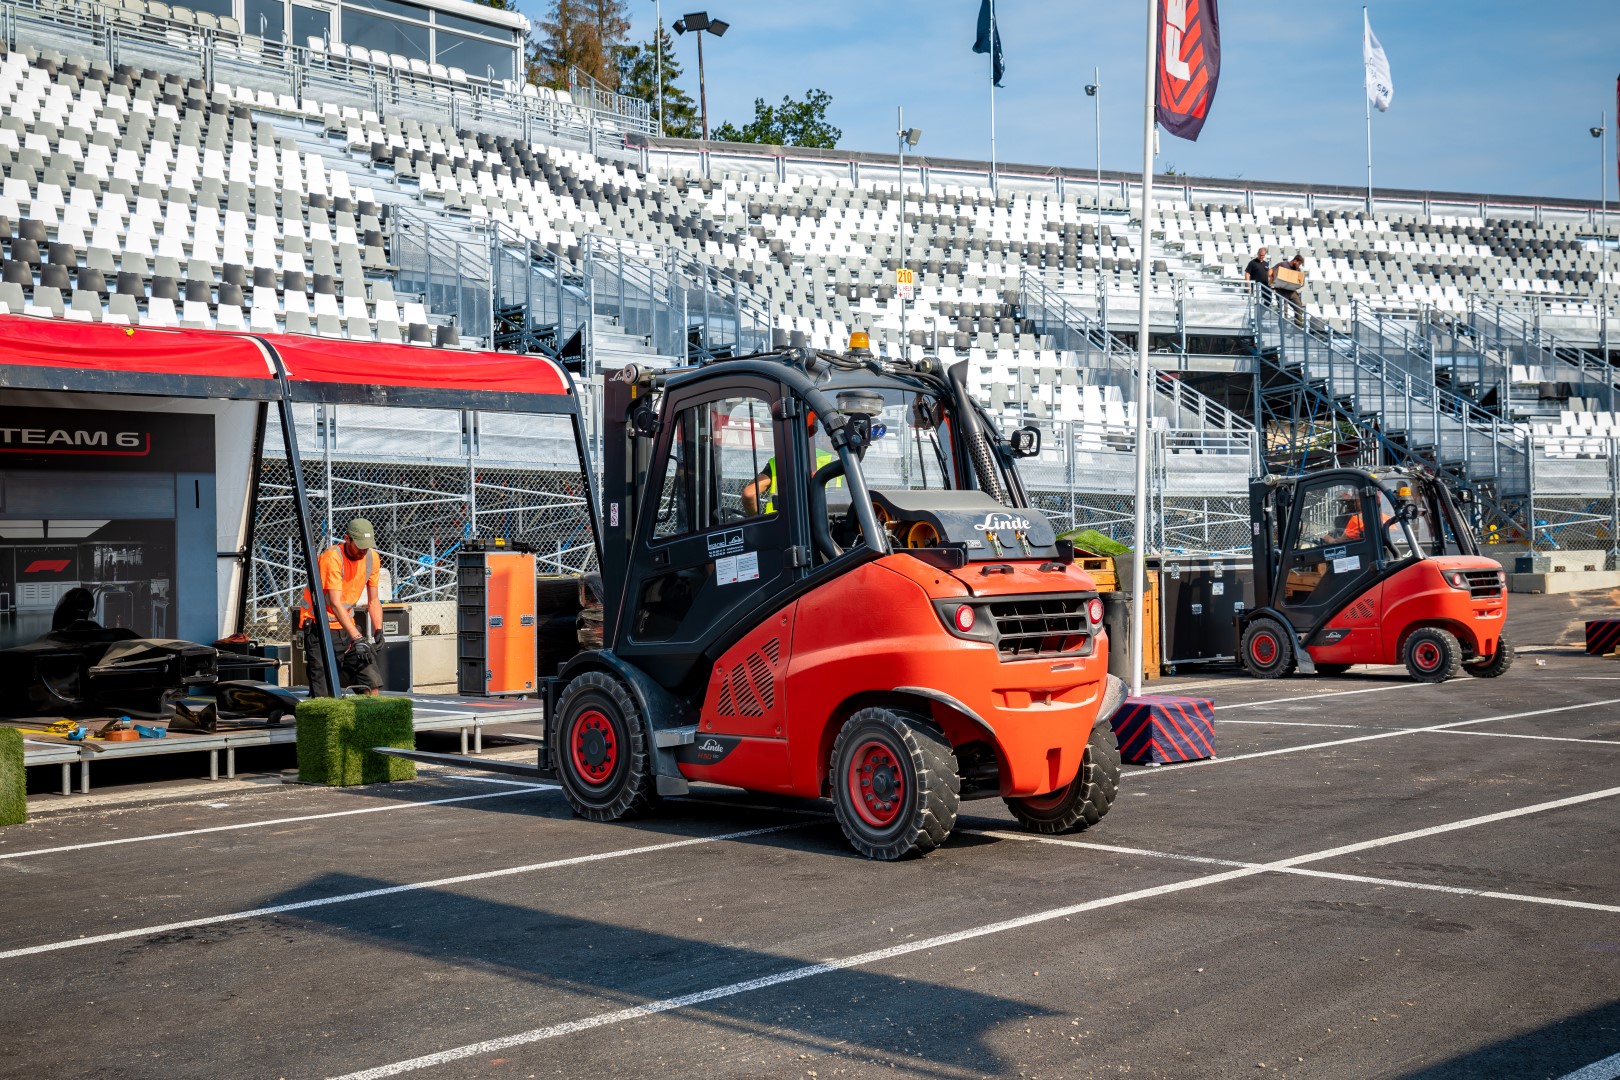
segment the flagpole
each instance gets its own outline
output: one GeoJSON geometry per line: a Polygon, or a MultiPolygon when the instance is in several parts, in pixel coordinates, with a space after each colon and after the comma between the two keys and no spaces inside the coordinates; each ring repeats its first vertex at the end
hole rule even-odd
{"type": "Polygon", "coordinates": [[[998,194],[997,175],[995,94],[996,84],[996,43],[999,37],[999,29],[995,19],[995,0],[989,0],[990,22],[990,184],[993,194],[998,194]]]}
{"type": "Polygon", "coordinates": [[[1137,412],[1135,430],[1136,473],[1135,478],[1132,584],[1132,631],[1130,643],[1131,696],[1140,696],[1144,674],[1145,594],[1149,502],[1148,491],[1149,460],[1148,421],[1152,403],[1149,364],[1149,280],[1154,151],[1157,51],[1159,0],[1148,0],[1145,82],[1141,233],[1138,263],[1139,300],[1138,361],[1136,384],[1137,412]]]}
{"type": "MultiPolygon", "coordinates": [[[[1364,93],[1366,112],[1367,189],[1367,213],[1373,214],[1373,170],[1371,128],[1371,117],[1372,95],[1367,83],[1370,70],[1364,59],[1364,93]]],[[[1368,8],[1364,4],[1364,51],[1369,23],[1368,8]]]]}

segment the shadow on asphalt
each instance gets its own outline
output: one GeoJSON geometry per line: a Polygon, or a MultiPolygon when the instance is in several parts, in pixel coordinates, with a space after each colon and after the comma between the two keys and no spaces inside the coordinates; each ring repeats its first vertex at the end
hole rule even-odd
{"type": "MultiPolygon", "coordinates": [[[[787,958],[740,945],[721,944],[590,919],[581,914],[528,906],[498,902],[443,890],[427,890],[408,897],[419,918],[401,911],[394,897],[377,904],[343,904],[286,915],[370,946],[385,948],[547,990],[590,998],[524,1014],[554,1016],[558,1023],[793,971],[815,960],[787,958]]],[[[1058,1014],[1033,1004],[969,990],[852,968],[719,998],[678,1010],[676,1015],[723,1033],[772,1039],[784,1050],[849,1055],[881,1066],[898,1065],[909,1075],[959,1078],[963,1072],[1002,1075],[1014,1062],[990,1048],[986,1037],[1000,1026],[1058,1014]]],[[[326,874],[265,903],[278,906],[314,895],[344,894],[391,887],[392,881],[354,875],[326,874]]],[[[473,1041],[517,1033],[522,1021],[511,1021],[503,1028],[428,1033],[417,1052],[433,1051],[455,1040],[473,1041]]],[[[693,923],[694,916],[656,901],[647,913],[651,921],[693,923]]],[[[839,952],[863,951],[854,943],[839,952]]]]}
{"type": "MultiPolygon", "coordinates": [[[[1496,1042],[1404,1076],[1402,1080],[1483,1080],[1487,1078],[1502,1078],[1561,1077],[1612,1056],[1620,1046],[1620,998],[1608,1004],[1564,1019],[1523,1034],[1496,1042]]],[[[1613,942],[1591,942],[1588,946],[1607,952],[1620,951],[1620,944],[1613,942]]]]}

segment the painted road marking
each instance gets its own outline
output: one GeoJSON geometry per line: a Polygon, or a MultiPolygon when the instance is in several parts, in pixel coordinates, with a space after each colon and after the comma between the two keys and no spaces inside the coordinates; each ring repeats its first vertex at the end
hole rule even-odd
{"type": "Polygon", "coordinates": [[[113,941],[152,936],[189,928],[250,919],[374,898],[439,888],[559,868],[568,867],[725,841],[742,839],[805,827],[803,823],[788,824],[648,845],[400,885],[384,887],[328,897],[187,920],[0,951],[0,960],[4,960],[113,941]]]}
{"type": "Polygon", "coordinates": [[[1309,703],[1325,698],[1354,695],[1401,689],[1408,689],[1429,684],[1407,681],[1381,686],[1317,694],[1303,694],[1291,697],[1270,699],[1253,702],[1236,703],[1214,706],[1216,710],[1255,707],[1279,704],[1292,704],[1309,703]]]}
{"type": "Polygon", "coordinates": [[[1236,724],[1270,726],[1309,727],[1313,728],[1358,729],[1364,725],[1356,724],[1342,724],[1297,722],[1224,719],[1220,722],[1224,725],[1236,724]]]}
{"type": "Polygon", "coordinates": [[[1577,743],[1585,745],[1613,745],[1620,746],[1620,740],[1585,739],[1570,737],[1561,737],[1511,733],[1503,733],[1480,731],[1450,730],[1446,731],[1432,732],[1438,734],[1494,737],[1577,743]]]}
{"type": "Polygon", "coordinates": [[[1236,880],[1355,852],[1478,826],[1619,795],[1618,787],[1327,849],[1274,862],[1239,867],[1170,884],[1126,892],[842,958],[801,966],[747,981],[733,983],[485,1041],[346,1074],[336,1080],[381,1080],[406,1073],[722,999],[834,972],[875,964],[894,958],[1060,919],[1086,912],[1236,880]]]}
{"type": "Polygon", "coordinates": [[[1620,905],[1590,902],[1389,878],[1359,874],[1308,869],[1303,867],[1284,867],[1267,864],[1103,844],[1001,830],[960,830],[993,838],[1079,848],[1110,853],[1136,855],[1213,866],[1236,868],[1258,868],[1276,873],[1476,897],[1498,899],[1620,914],[1620,905]]]}
{"type": "Polygon", "coordinates": [[[1616,1054],[1609,1057],[1564,1075],[1557,1080],[1616,1080],[1620,1075],[1620,1054],[1616,1054]]]}
{"type": "Polygon", "coordinates": [[[0,860],[6,860],[160,840],[344,817],[446,805],[518,795],[528,791],[553,790],[557,786],[546,784],[531,784],[520,790],[511,790],[412,802],[396,802],[385,805],[240,823],[147,835],[127,837],[23,851],[0,853],[0,860]]]}
{"type": "Polygon", "coordinates": [[[1262,758],[1403,736],[1409,734],[1442,731],[1479,724],[1538,716],[1619,704],[1620,698],[1599,701],[1421,727],[1394,729],[1366,735],[1195,761],[1164,765],[1150,770],[1134,771],[1124,774],[1133,777],[1147,777],[1181,771],[1190,768],[1262,758]]]}

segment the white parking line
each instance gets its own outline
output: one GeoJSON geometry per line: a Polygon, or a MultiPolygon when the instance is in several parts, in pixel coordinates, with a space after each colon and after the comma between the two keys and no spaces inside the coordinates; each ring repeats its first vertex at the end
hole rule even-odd
{"type": "MultiPolygon", "coordinates": [[[[510,796],[532,791],[555,789],[555,784],[529,784],[518,790],[505,790],[480,794],[410,802],[393,802],[383,805],[338,811],[270,819],[155,834],[126,837],[22,851],[0,853],[0,860],[6,860],[161,840],[344,817],[462,803],[510,796]]],[[[453,777],[453,779],[475,779],[471,777],[453,777]]]]}
{"type": "Polygon", "coordinates": [[[1350,853],[1620,795],[1619,787],[1342,846],[1275,862],[1240,867],[1179,882],[1117,894],[846,957],[792,968],[770,975],[711,988],[417,1057],[346,1074],[337,1080],[379,1080],[422,1069],[735,996],[838,971],[879,963],[894,958],[1060,919],[1086,912],[1222,883],[1350,853]]]}
{"type": "Polygon", "coordinates": [[[1222,725],[1240,724],[1249,725],[1345,729],[1357,729],[1363,726],[1358,724],[1344,724],[1293,722],[1262,720],[1240,720],[1222,719],[1222,725]]]}
{"type": "Polygon", "coordinates": [[[702,837],[698,837],[524,865],[356,892],[199,918],[0,951],[0,961],[107,942],[152,936],[184,929],[250,919],[380,897],[440,888],[480,881],[719,842],[746,838],[805,827],[804,823],[793,823],[702,837]]]}
{"type": "Polygon", "coordinates": [[[1355,874],[1190,855],[1082,841],[1003,830],[959,830],[965,832],[1001,839],[1080,848],[1110,853],[1136,855],[1213,866],[1236,868],[1256,868],[1276,873],[1450,894],[1514,901],[1620,914],[1620,905],[1580,901],[1540,896],[1355,874]]]}
{"type": "Polygon", "coordinates": [[[1366,735],[1327,741],[1161,766],[1154,769],[1130,772],[1126,774],[1134,778],[1152,777],[1198,767],[1249,760],[1391,738],[1416,733],[1442,731],[1486,723],[1525,718],[1620,704],[1620,698],[1598,701],[1420,727],[1394,729],[1366,735]]]}
{"type": "Polygon", "coordinates": [[[1227,704],[1213,706],[1217,710],[1256,707],[1279,704],[1296,704],[1313,702],[1321,699],[1403,689],[1409,689],[1427,684],[1408,681],[1373,687],[1317,694],[1303,694],[1292,697],[1268,699],[1260,701],[1227,704]]]}
{"type": "Polygon", "coordinates": [[[1547,736],[1524,734],[1461,730],[1446,730],[1432,733],[1439,734],[1493,737],[1577,743],[1585,745],[1613,745],[1620,746],[1620,740],[1584,739],[1580,738],[1547,736]]]}
{"type": "Polygon", "coordinates": [[[1616,1080],[1620,1075],[1620,1054],[1616,1054],[1562,1076],[1557,1080],[1616,1080]]]}

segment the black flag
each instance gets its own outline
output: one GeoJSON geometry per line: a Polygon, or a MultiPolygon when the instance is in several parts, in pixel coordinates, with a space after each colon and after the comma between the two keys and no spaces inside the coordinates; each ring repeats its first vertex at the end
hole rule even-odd
{"type": "Polygon", "coordinates": [[[982,0],[980,12],[978,18],[977,37],[972,49],[975,53],[992,55],[992,82],[995,87],[1001,87],[1004,68],[1001,43],[998,29],[995,24],[992,0],[982,0]]]}

